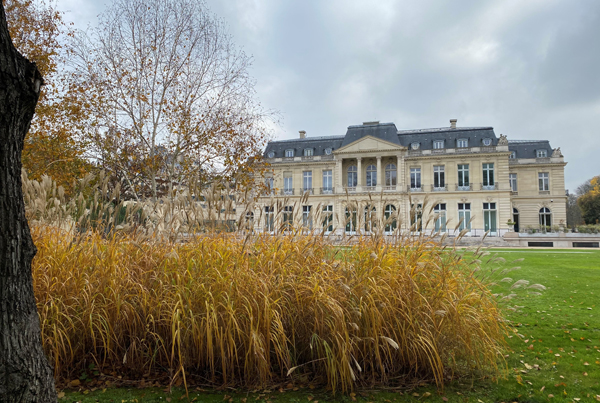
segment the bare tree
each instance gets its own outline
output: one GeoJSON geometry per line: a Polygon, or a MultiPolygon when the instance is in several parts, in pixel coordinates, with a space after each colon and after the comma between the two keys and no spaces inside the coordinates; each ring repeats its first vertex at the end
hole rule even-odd
{"type": "Polygon", "coordinates": [[[204,181],[216,175],[222,178],[247,169],[263,149],[272,113],[262,109],[255,99],[254,83],[247,72],[252,60],[234,46],[222,23],[211,14],[203,3],[197,0],[116,0],[108,11],[102,15],[99,27],[89,36],[79,35],[77,46],[76,82],[95,112],[88,122],[93,134],[94,155],[104,166],[121,175],[137,194],[146,192],[156,198],[163,179],[170,191],[178,184],[191,179],[204,181]]]}
{"type": "Polygon", "coordinates": [[[23,150],[25,136],[29,128],[40,93],[42,78],[36,66],[18,53],[12,43],[7,26],[4,6],[0,4],[0,228],[0,402],[53,402],[57,400],[52,371],[42,348],[39,319],[33,289],[31,263],[36,251],[25,215],[21,178],[21,154],[23,150]]]}

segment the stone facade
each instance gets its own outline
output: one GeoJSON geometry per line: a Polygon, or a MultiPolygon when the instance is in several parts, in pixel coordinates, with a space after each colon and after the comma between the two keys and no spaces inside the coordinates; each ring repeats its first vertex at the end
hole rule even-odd
{"type": "Polygon", "coordinates": [[[514,230],[536,229],[549,230],[566,223],[566,199],[564,183],[564,158],[558,149],[553,150],[547,141],[510,141],[504,136],[497,137],[491,127],[459,128],[452,120],[450,128],[398,130],[393,123],[366,122],[362,125],[350,126],[345,136],[311,137],[301,131],[299,139],[269,142],[264,156],[271,166],[265,177],[266,190],[252,209],[237,209],[242,214],[246,214],[256,231],[277,231],[288,221],[318,230],[340,234],[372,231],[377,227],[386,231],[428,228],[455,235],[462,229],[470,236],[501,236],[512,229],[510,222],[516,222],[514,230]]]}

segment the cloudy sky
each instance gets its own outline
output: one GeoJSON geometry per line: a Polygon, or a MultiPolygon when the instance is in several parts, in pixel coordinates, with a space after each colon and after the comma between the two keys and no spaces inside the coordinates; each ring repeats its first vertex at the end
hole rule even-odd
{"type": "MultiPolygon", "coordinates": [[[[349,125],[371,120],[394,122],[399,129],[427,128],[448,126],[450,118],[458,118],[458,126],[493,126],[497,135],[504,134],[510,139],[548,139],[553,147],[560,147],[568,164],[566,168],[566,187],[572,191],[580,184],[600,172],[600,0],[503,0],[499,1],[463,0],[366,1],[338,0],[206,0],[210,9],[227,23],[233,39],[254,61],[251,72],[256,80],[259,99],[264,107],[278,110],[282,116],[281,126],[275,129],[274,137],[280,139],[298,137],[298,130],[306,130],[308,136],[344,135],[349,125]]],[[[105,3],[95,0],[58,0],[58,7],[66,12],[66,18],[81,28],[94,23],[105,3]]]]}

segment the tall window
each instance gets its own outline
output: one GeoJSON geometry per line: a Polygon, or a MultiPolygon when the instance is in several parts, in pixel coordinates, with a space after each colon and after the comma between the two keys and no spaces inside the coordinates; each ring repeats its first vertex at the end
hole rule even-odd
{"type": "Polygon", "coordinates": [[[483,166],[483,180],[482,185],[484,190],[494,190],[495,186],[494,181],[494,164],[492,163],[484,163],[483,166]]]}
{"type": "Polygon", "coordinates": [[[285,152],[285,157],[294,157],[294,150],[292,149],[286,149],[285,152]]]}
{"type": "Polygon", "coordinates": [[[468,139],[458,139],[457,142],[457,147],[460,148],[464,148],[468,147],[468,139]]]}
{"type": "Polygon", "coordinates": [[[303,207],[302,205],[302,219],[303,225],[305,228],[312,229],[313,225],[311,212],[312,206],[308,205],[304,205],[303,207]]]}
{"type": "Polygon", "coordinates": [[[543,158],[547,157],[547,151],[545,150],[537,150],[536,154],[537,158],[543,158]]]}
{"type": "Polygon", "coordinates": [[[546,208],[548,207],[544,207],[539,210],[539,219],[540,225],[543,230],[549,230],[552,224],[551,213],[550,209],[546,208]]]}
{"type": "Polygon", "coordinates": [[[435,231],[438,232],[445,232],[446,230],[446,204],[444,203],[440,203],[435,206],[433,211],[436,216],[437,214],[437,217],[435,221],[435,231]]]}
{"type": "Polygon", "coordinates": [[[288,230],[292,228],[293,222],[293,206],[284,206],[283,213],[283,226],[284,230],[288,230]]]}
{"type": "Polygon", "coordinates": [[[312,148],[306,148],[308,149],[304,149],[304,156],[307,157],[313,156],[314,152],[314,149],[312,148]]]}
{"type": "Polygon", "coordinates": [[[483,203],[484,223],[484,229],[486,232],[489,231],[490,235],[495,235],[497,230],[496,207],[496,203],[483,203]]]}
{"type": "Polygon", "coordinates": [[[433,148],[436,149],[443,149],[444,147],[444,140],[434,140],[433,144],[433,148]]]}
{"type": "Polygon", "coordinates": [[[351,208],[346,207],[345,212],[346,226],[345,231],[348,233],[353,233],[356,231],[357,221],[357,211],[355,207],[351,207],[351,208]]]}
{"type": "Polygon", "coordinates": [[[386,205],[384,210],[385,226],[385,231],[389,233],[394,231],[397,227],[397,223],[396,208],[394,205],[389,204],[387,205],[386,205]]]}
{"type": "Polygon", "coordinates": [[[291,173],[287,173],[285,174],[284,175],[284,194],[293,194],[293,180],[292,175],[291,173]]]}
{"type": "Polygon", "coordinates": [[[310,192],[312,189],[312,171],[303,171],[303,189],[305,192],[308,191],[310,192]]]}
{"type": "Polygon", "coordinates": [[[421,188],[421,169],[419,168],[411,168],[410,170],[411,190],[420,190],[421,188]]]}
{"type": "Polygon", "coordinates": [[[410,215],[411,221],[411,230],[417,231],[421,231],[422,229],[422,204],[412,204],[411,207],[410,215]]]}
{"type": "Polygon", "coordinates": [[[513,207],[513,215],[514,229],[515,232],[519,232],[519,211],[518,209],[513,207]]]}
{"type": "Polygon", "coordinates": [[[509,180],[511,191],[516,192],[518,191],[517,182],[517,174],[515,173],[510,173],[509,176],[509,180]]]}
{"type": "Polygon", "coordinates": [[[377,169],[375,165],[369,165],[367,166],[366,175],[366,186],[372,187],[376,186],[377,182],[377,169]]]}
{"type": "Polygon", "coordinates": [[[395,186],[397,183],[397,168],[395,164],[392,163],[385,166],[385,186],[395,186]]]}
{"type": "Polygon", "coordinates": [[[549,173],[545,172],[540,172],[542,173],[538,173],[539,190],[542,191],[549,191],[549,173]]]}
{"type": "Polygon", "coordinates": [[[374,230],[376,226],[376,208],[370,205],[366,205],[364,211],[364,219],[365,231],[370,232],[374,230]]]}
{"type": "Polygon", "coordinates": [[[323,187],[323,191],[328,193],[332,192],[332,171],[330,170],[324,170],[323,173],[323,181],[322,185],[323,187]]]}
{"type": "Polygon", "coordinates": [[[265,179],[265,185],[267,189],[267,193],[272,193],[274,188],[274,178],[272,177],[268,177],[266,178],[265,179]]]}
{"type": "Polygon", "coordinates": [[[325,205],[327,206],[323,206],[323,220],[322,225],[326,233],[327,232],[332,232],[333,230],[333,205],[325,205]]]}
{"type": "Polygon", "coordinates": [[[458,190],[470,190],[469,165],[467,164],[459,164],[457,165],[458,169],[458,190]]]}
{"type": "Polygon", "coordinates": [[[265,206],[264,208],[265,220],[265,231],[268,232],[273,232],[274,230],[274,207],[272,206],[265,206]]]}
{"type": "Polygon", "coordinates": [[[254,213],[250,211],[251,212],[247,212],[245,218],[245,229],[248,230],[252,231],[254,227],[254,213]]]}
{"type": "Polygon", "coordinates": [[[445,188],[445,167],[442,165],[438,165],[433,167],[434,169],[434,190],[441,190],[445,188]]]}
{"type": "Polygon", "coordinates": [[[353,165],[349,166],[347,171],[348,175],[348,184],[347,186],[352,188],[357,186],[357,167],[353,165]]]}
{"type": "Polygon", "coordinates": [[[466,229],[470,230],[471,228],[470,219],[471,221],[471,214],[470,203],[458,203],[458,216],[460,224],[459,226],[459,230],[461,231],[465,229],[466,229]]]}

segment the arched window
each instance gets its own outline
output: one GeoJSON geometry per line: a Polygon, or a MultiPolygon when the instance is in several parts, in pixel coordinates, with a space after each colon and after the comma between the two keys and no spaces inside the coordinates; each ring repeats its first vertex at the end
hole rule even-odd
{"type": "Polygon", "coordinates": [[[549,230],[552,224],[551,216],[551,212],[549,208],[545,207],[544,207],[539,210],[539,219],[540,225],[542,230],[549,230]]]}
{"type": "Polygon", "coordinates": [[[392,232],[397,228],[397,224],[396,207],[393,205],[389,204],[387,205],[386,205],[384,210],[385,224],[385,232],[391,233],[392,232]]]}
{"type": "Polygon", "coordinates": [[[397,184],[397,169],[395,164],[392,163],[385,166],[385,186],[396,186],[397,184]]]}
{"type": "Polygon", "coordinates": [[[366,175],[366,186],[371,187],[373,187],[377,185],[377,170],[376,166],[371,164],[367,166],[366,175]]]}
{"type": "Polygon", "coordinates": [[[370,232],[374,230],[376,226],[376,208],[370,205],[366,205],[364,211],[364,215],[365,231],[370,232]]]}
{"type": "Polygon", "coordinates": [[[352,188],[357,186],[357,167],[353,165],[349,166],[347,171],[348,175],[348,187],[352,188]]]}

